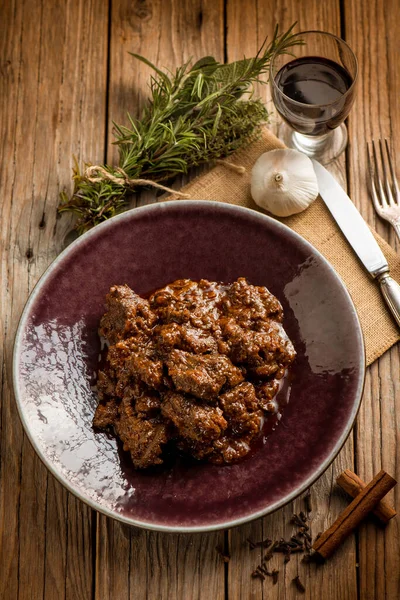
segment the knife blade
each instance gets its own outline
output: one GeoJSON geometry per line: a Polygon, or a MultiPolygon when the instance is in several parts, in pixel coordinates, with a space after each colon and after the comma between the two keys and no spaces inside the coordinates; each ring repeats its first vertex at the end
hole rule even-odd
{"type": "Polygon", "coordinates": [[[369,274],[379,282],[382,294],[396,322],[400,327],[400,285],[390,276],[388,262],[363,218],[349,197],[333,176],[316,160],[312,158],[312,161],[317,178],[319,190],[319,194],[355,253],[369,274]]]}
{"type": "Polygon", "coordinates": [[[340,185],[328,170],[323,167],[320,163],[313,159],[312,160],[315,172],[317,177],[320,195],[354,251],[369,273],[374,277],[376,273],[388,267],[387,261],[366,223],[357,209],[349,197],[340,185]]]}

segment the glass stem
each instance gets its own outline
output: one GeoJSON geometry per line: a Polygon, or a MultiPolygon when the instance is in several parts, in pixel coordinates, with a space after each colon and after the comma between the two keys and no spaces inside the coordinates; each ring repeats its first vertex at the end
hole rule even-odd
{"type": "Polygon", "coordinates": [[[311,152],[312,154],[316,153],[320,153],[324,151],[325,147],[329,145],[330,141],[333,131],[320,136],[311,136],[294,132],[293,137],[293,141],[294,145],[298,150],[306,153],[311,152]]]}

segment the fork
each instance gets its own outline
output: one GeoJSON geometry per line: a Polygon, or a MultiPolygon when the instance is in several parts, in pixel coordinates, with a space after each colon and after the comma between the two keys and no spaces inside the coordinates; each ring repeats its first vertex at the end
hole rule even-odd
{"type": "Polygon", "coordinates": [[[400,241],[400,195],[399,188],[394,169],[390,154],[388,140],[385,138],[385,148],[384,150],[382,140],[379,140],[379,147],[380,161],[378,158],[378,154],[374,140],[371,142],[372,150],[371,154],[369,146],[367,143],[367,152],[370,175],[370,190],[375,210],[381,218],[389,222],[394,229],[400,241]],[[379,176],[379,171],[383,173],[383,178],[379,176]]]}

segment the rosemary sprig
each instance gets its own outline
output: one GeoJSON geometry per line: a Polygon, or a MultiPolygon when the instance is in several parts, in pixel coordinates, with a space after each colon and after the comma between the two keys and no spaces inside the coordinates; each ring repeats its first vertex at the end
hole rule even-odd
{"type": "Polygon", "coordinates": [[[72,211],[79,217],[75,227],[80,234],[121,211],[126,206],[129,194],[136,186],[134,180],[139,178],[158,182],[188,171],[192,167],[226,156],[258,137],[260,123],[268,121],[269,114],[260,99],[252,99],[253,84],[260,81],[260,76],[268,72],[270,60],[274,52],[287,53],[291,47],[300,43],[292,33],[294,25],[285,33],[279,34],[277,26],[270,44],[265,42],[255,57],[226,64],[219,63],[212,57],[206,56],[192,65],[188,62],[176,69],[174,73],[164,72],[143,57],[136,54],[131,55],[152,67],[155,73],[150,82],[151,97],[139,120],[128,114],[128,125],[114,124],[115,143],[119,150],[119,167],[114,167],[107,165],[96,167],[86,164],[82,174],[76,162],[73,172],[74,190],[70,199],[64,191],[61,195],[60,212],[72,211]],[[247,100],[240,99],[244,93],[248,96],[247,100]]]}

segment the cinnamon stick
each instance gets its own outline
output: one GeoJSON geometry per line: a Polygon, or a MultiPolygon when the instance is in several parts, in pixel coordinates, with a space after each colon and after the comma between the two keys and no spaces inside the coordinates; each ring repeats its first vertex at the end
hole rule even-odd
{"type": "MultiPolygon", "coordinates": [[[[347,468],[346,470],[339,475],[336,480],[337,484],[345,491],[354,498],[368,485],[357,475],[347,468]]],[[[374,510],[372,511],[383,524],[387,524],[396,514],[396,512],[385,500],[381,500],[376,506],[374,510]]]]}
{"type": "Polygon", "coordinates": [[[325,559],[332,555],[340,545],[387,493],[391,489],[396,485],[396,481],[382,469],[373,479],[358,495],[344,511],[339,516],[332,526],[319,537],[314,543],[313,548],[320,557],[325,559]]]}

